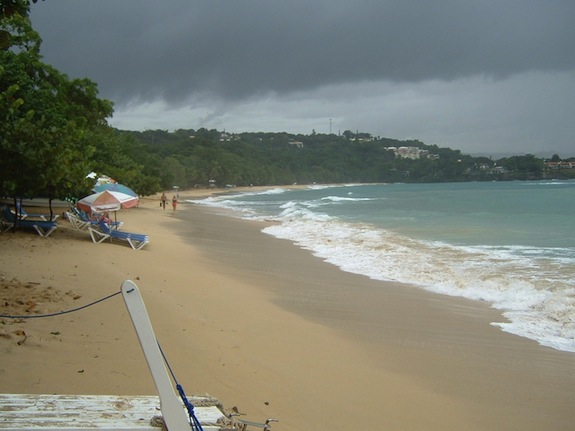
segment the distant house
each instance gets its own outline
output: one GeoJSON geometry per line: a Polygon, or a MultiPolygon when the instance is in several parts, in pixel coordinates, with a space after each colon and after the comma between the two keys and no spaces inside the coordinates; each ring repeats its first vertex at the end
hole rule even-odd
{"type": "Polygon", "coordinates": [[[575,164],[574,162],[564,161],[553,162],[549,161],[551,162],[545,162],[545,167],[548,169],[554,170],[565,169],[571,169],[575,168],[575,164]]]}
{"type": "Polygon", "coordinates": [[[220,136],[220,142],[226,142],[231,140],[231,135],[225,132],[222,132],[220,136]]]}
{"type": "Polygon", "coordinates": [[[386,147],[387,150],[394,153],[395,157],[413,159],[427,158],[430,159],[438,159],[439,155],[432,154],[427,150],[422,149],[418,147],[412,147],[402,146],[400,147],[386,147]]]}
{"type": "Polygon", "coordinates": [[[502,174],[508,173],[508,169],[502,166],[496,166],[493,168],[493,172],[497,173],[502,174]]]}

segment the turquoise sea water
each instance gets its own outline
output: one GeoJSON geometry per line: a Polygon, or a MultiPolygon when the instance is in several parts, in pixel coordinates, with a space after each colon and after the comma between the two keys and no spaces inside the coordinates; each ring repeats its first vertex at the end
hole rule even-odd
{"type": "Polygon", "coordinates": [[[279,188],[260,193],[231,194],[194,202],[198,204],[234,209],[233,214],[246,218],[275,221],[273,225],[262,230],[269,235],[290,240],[343,270],[365,275],[376,280],[391,280],[414,285],[434,292],[488,302],[501,311],[509,321],[492,323],[506,331],[536,340],[541,344],[561,350],[575,352],[575,181],[515,182],[317,186],[295,190],[279,188]]]}

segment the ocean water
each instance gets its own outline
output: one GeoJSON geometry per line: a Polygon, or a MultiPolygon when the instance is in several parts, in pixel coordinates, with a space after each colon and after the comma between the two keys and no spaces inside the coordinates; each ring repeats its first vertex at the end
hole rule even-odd
{"type": "Polygon", "coordinates": [[[491,323],[505,331],[535,340],[543,345],[564,351],[575,352],[575,181],[514,182],[314,186],[295,190],[279,188],[257,193],[240,193],[212,197],[193,203],[230,209],[238,217],[276,222],[271,226],[263,228],[263,232],[278,238],[287,239],[345,271],[364,275],[376,280],[391,280],[416,286],[437,293],[488,302],[503,313],[507,321],[491,323]]]}

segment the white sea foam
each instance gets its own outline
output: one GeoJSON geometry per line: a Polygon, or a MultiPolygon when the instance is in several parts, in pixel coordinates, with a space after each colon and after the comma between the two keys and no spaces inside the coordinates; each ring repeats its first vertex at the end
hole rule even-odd
{"type": "MultiPolygon", "coordinates": [[[[544,345],[563,350],[575,352],[575,292],[562,280],[548,279],[547,284],[539,278],[542,261],[538,264],[524,257],[517,257],[507,250],[492,251],[483,248],[457,247],[445,244],[418,241],[366,226],[362,227],[343,223],[326,218],[319,223],[317,214],[312,217],[290,219],[281,224],[267,227],[262,231],[278,238],[288,239],[317,256],[345,271],[364,275],[377,280],[397,281],[418,286],[437,293],[489,302],[496,308],[503,311],[509,322],[499,322],[493,323],[505,331],[533,339],[544,345]]],[[[553,277],[553,264],[547,263],[548,276],[553,277]]],[[[291,211],[295,207],[292,203],[287,210],[291,211]]]]}
{"type": "Polygon", "coordinates": [[[185,201],[191,203],[200,205],[219,208],[240,210],[247,209],[247,207],[243,206],[238,202],[232,199],[224,199],[217,197],[212,196],[207,198],[196,200],[190,199],[185,201]]]}
{"type": "MultiPolygon", "coordinates": [[[[274,189],[263,190],[265,191],[255,192],[254,192],[250,194],[269,195],[277,195],[285,193],[287,190],[284,188],[272,188],[274,189]]],[[[250,192],[247,193],[244,193],[244,195],[248,194],[249,196],[250,192]]]]}
{"type": "Polygon", "coordinates": [[[556,186],[569,186],[571,185],[567,182],[562,180],[554,180],[550,181],[541,181],[536,184],[541,185],[542,185],[549,186],[547,185],[556,186]]]}
{"type": "Polygon", "coordinates": [[[334,202],[352,202],[356,201],[357,202],[374,200],[371,198],[358,198],[348,197],[332,196],[329,196],[321,198],[321,200],[326,200],[334,202]]]}
{"type": "Polygon", "coordinates": [[[308,186],[308,189],[313,190],[321,190],[328,189],[336,187],[340,187],[340,185],[326,184],[313,184],[308,186]]]}

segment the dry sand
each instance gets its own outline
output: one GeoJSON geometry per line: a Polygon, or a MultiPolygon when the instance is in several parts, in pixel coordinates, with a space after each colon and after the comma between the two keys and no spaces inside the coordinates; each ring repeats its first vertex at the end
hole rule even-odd
{"type": "MultiPolygon", "coordinates": [[[[375,281],[343,272],[291,244],[262,234],[260,224],[232,218],[183,202],[176,212],[160,209],[159,199],[144,199],[140,207],[120,212],[117,217],[125,223],[123,230],[148,234],[152,242],[140,252],[120,244],[93,244],[87,233],[73,230],[66,221],[60,221],[60,228],[48,239],[26,231],[0,234],[0,314],[28,314],[53,312],[78,307],[119,291],[122,281],[132,278],[140,287],[158,339],[177,377],[188,394],[209,394],[218,398],[228,408],[235,406],[250,420],[280,419],[273,430],[339,430],[358,429],[413,430],[575,430],[575,355],[539,346],[534,342],[502,332],[488,323],[503,319],[485,304],[435,295],[410,287],[375,281]]],[[[118,295],[78,312],[42,319],[19,320],[0,318],[0,392],[9,393],[112,394],[155,394],[155,389],[122,298],[118,295]]],[[[180,200],[201,192],[180,192],[180,200]]]]}

